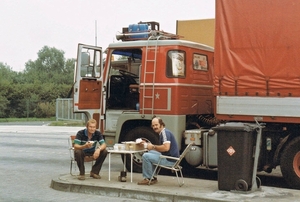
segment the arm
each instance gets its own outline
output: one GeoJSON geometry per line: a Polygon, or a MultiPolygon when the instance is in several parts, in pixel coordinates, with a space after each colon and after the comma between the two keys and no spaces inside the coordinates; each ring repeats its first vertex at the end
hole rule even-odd
{"type": "Polygon", "coordinates": [[[105,150],[106,148],[106,143],[102,143],[100,146],[99,145],[97,149],[101,151],[105,150]]]}
{"type": "Polygon", "coordinates": [[[76,137],[74,141],[74,149],[77,150],[81,150],[89,148],[90,148],[94,145],[92,143],[88,143],[88,142],[83,145],[81,145],[82,138],[84,131],[82,130],[77,132],[76,137]]]}
{"type": "Polygon", "coordinates": [[[93,155],[94,159],[97,159],[100,155],[101,151],[105,150],[106,149],[106,145],[103,135],[99,132],[97,132],[100,137],[99,138],[99,144],[100,144],[96,149],[95,147],[95,151],[93,155]]]}
{"type": "Polygon", "coordinates": [[[93,153],[93,158],[96,159],[98,158],[101,152],[102,151],[106,149],[106,145],[107,144],[103,143],[101,145],[96,148],[94,154],[93,153]]]}
{"type": "Polygon", "coordinates": [[[172,134],[169,130],[165,129],[166,130],[162,130],[160,137],[161,138],[160,141],[164,144],[160,145],[156,145],[150,144],[147,148],[151,150],[155,150],[162,153],[167,152],[169,152],[171,148],[171,141],[173,144],[172,139],[172,134]]]}
{"type": "Polygon", "coordinates": [[[150,150],[155,150],[161,152],[166,152],[170,150],[170,142],[166,142],[161,145],[154,145],[150,143],[147,145],[147,149],[150,150]]]}
{"type": "Polygon", "coordinates": [[[74,145],[74,149],[77,150],[82,150],[87,148],[91,148],[93,145],[93,143],[87,143],[89,142],[85,143],[87,144],[81,145],[75,143],[74,145]]]}

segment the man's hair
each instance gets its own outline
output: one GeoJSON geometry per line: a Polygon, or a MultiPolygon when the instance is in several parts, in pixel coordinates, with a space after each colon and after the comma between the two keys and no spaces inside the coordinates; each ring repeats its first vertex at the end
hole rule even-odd
{"type": "Polygon", "coordinates": [[[90,124],[96,124],[97,126],[97,121],[95,119],[91,119],[87,122],[86,127],[90,126],[88,125],[90,124]]]}
{"type": "Polygon", "coordinates": [[[163,121],[160,117],[153,117],[152,121],[154,118],[158,119],[160,126],[161,124],[164,128],[165,127],[165,123],[163,121]]]}

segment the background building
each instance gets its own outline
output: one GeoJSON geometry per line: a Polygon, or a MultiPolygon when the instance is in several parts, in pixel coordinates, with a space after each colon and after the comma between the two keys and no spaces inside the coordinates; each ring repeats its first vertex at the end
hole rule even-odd
{"type": "Polygon", "coordinates": [[[196,42],[208,45],[214,47],[215,25],[215,19],[205,19],[201,20],[177,20],[176,24],[176,34],[184,37],[183,40],[187,40],[196,42]]]}

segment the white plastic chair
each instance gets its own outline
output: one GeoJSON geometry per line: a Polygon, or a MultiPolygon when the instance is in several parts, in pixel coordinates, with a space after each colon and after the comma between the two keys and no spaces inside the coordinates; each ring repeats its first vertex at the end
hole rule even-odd
{"type": "MultiPolygon", "coordinates": [[[[69,150],[70,156],[70,174],[73,175],[72,171],[73,169],[73,164],[75,164],[76,160],[75,162],[74,149],[74,141],[76,137],[75,135],[71,135],[68,139],[69,150]]],[[[84,161],[85,162],[92,162],[92,166],[94,163],[94,158],[91,156],[85,156],[84,161]]],[[[76,166],[74,166],[74,167],[76,171],[76,166]]]]}

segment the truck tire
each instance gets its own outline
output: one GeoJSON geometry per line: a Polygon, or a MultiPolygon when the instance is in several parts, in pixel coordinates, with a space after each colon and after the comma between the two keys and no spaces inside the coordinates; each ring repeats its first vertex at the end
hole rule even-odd
{"type": "Polygon", "coordinates": [[[300,137],[296,137],[287,144],[283,151],[283,153],[280,160],[280,165],[282,174],[284,178],[290,187],[293,188],[300,189],[300,137]]]}
{"type": "MultiPolygon", "coordinates": [[[[139,138],[141,138],[144,140],[153,144],[158,144],[159,140],[158,137],[159,137],[150,127],[140,126],[142,127],[137,127],[131,130],[125,135],[123,140],[121,141],[134,141],[139,138]]],[[[142,156],[144,152],[140,152],[142,153],[135,153],[133,156],[133,172],[141,173],[142,171],[142,156]]],[[[129,172],[131,167],[130,161],[131,163],[130,156],[131,155],[122,155],[122,159],[124,163],[124,157],[126,157],[126,167],[129,172]]]]}

